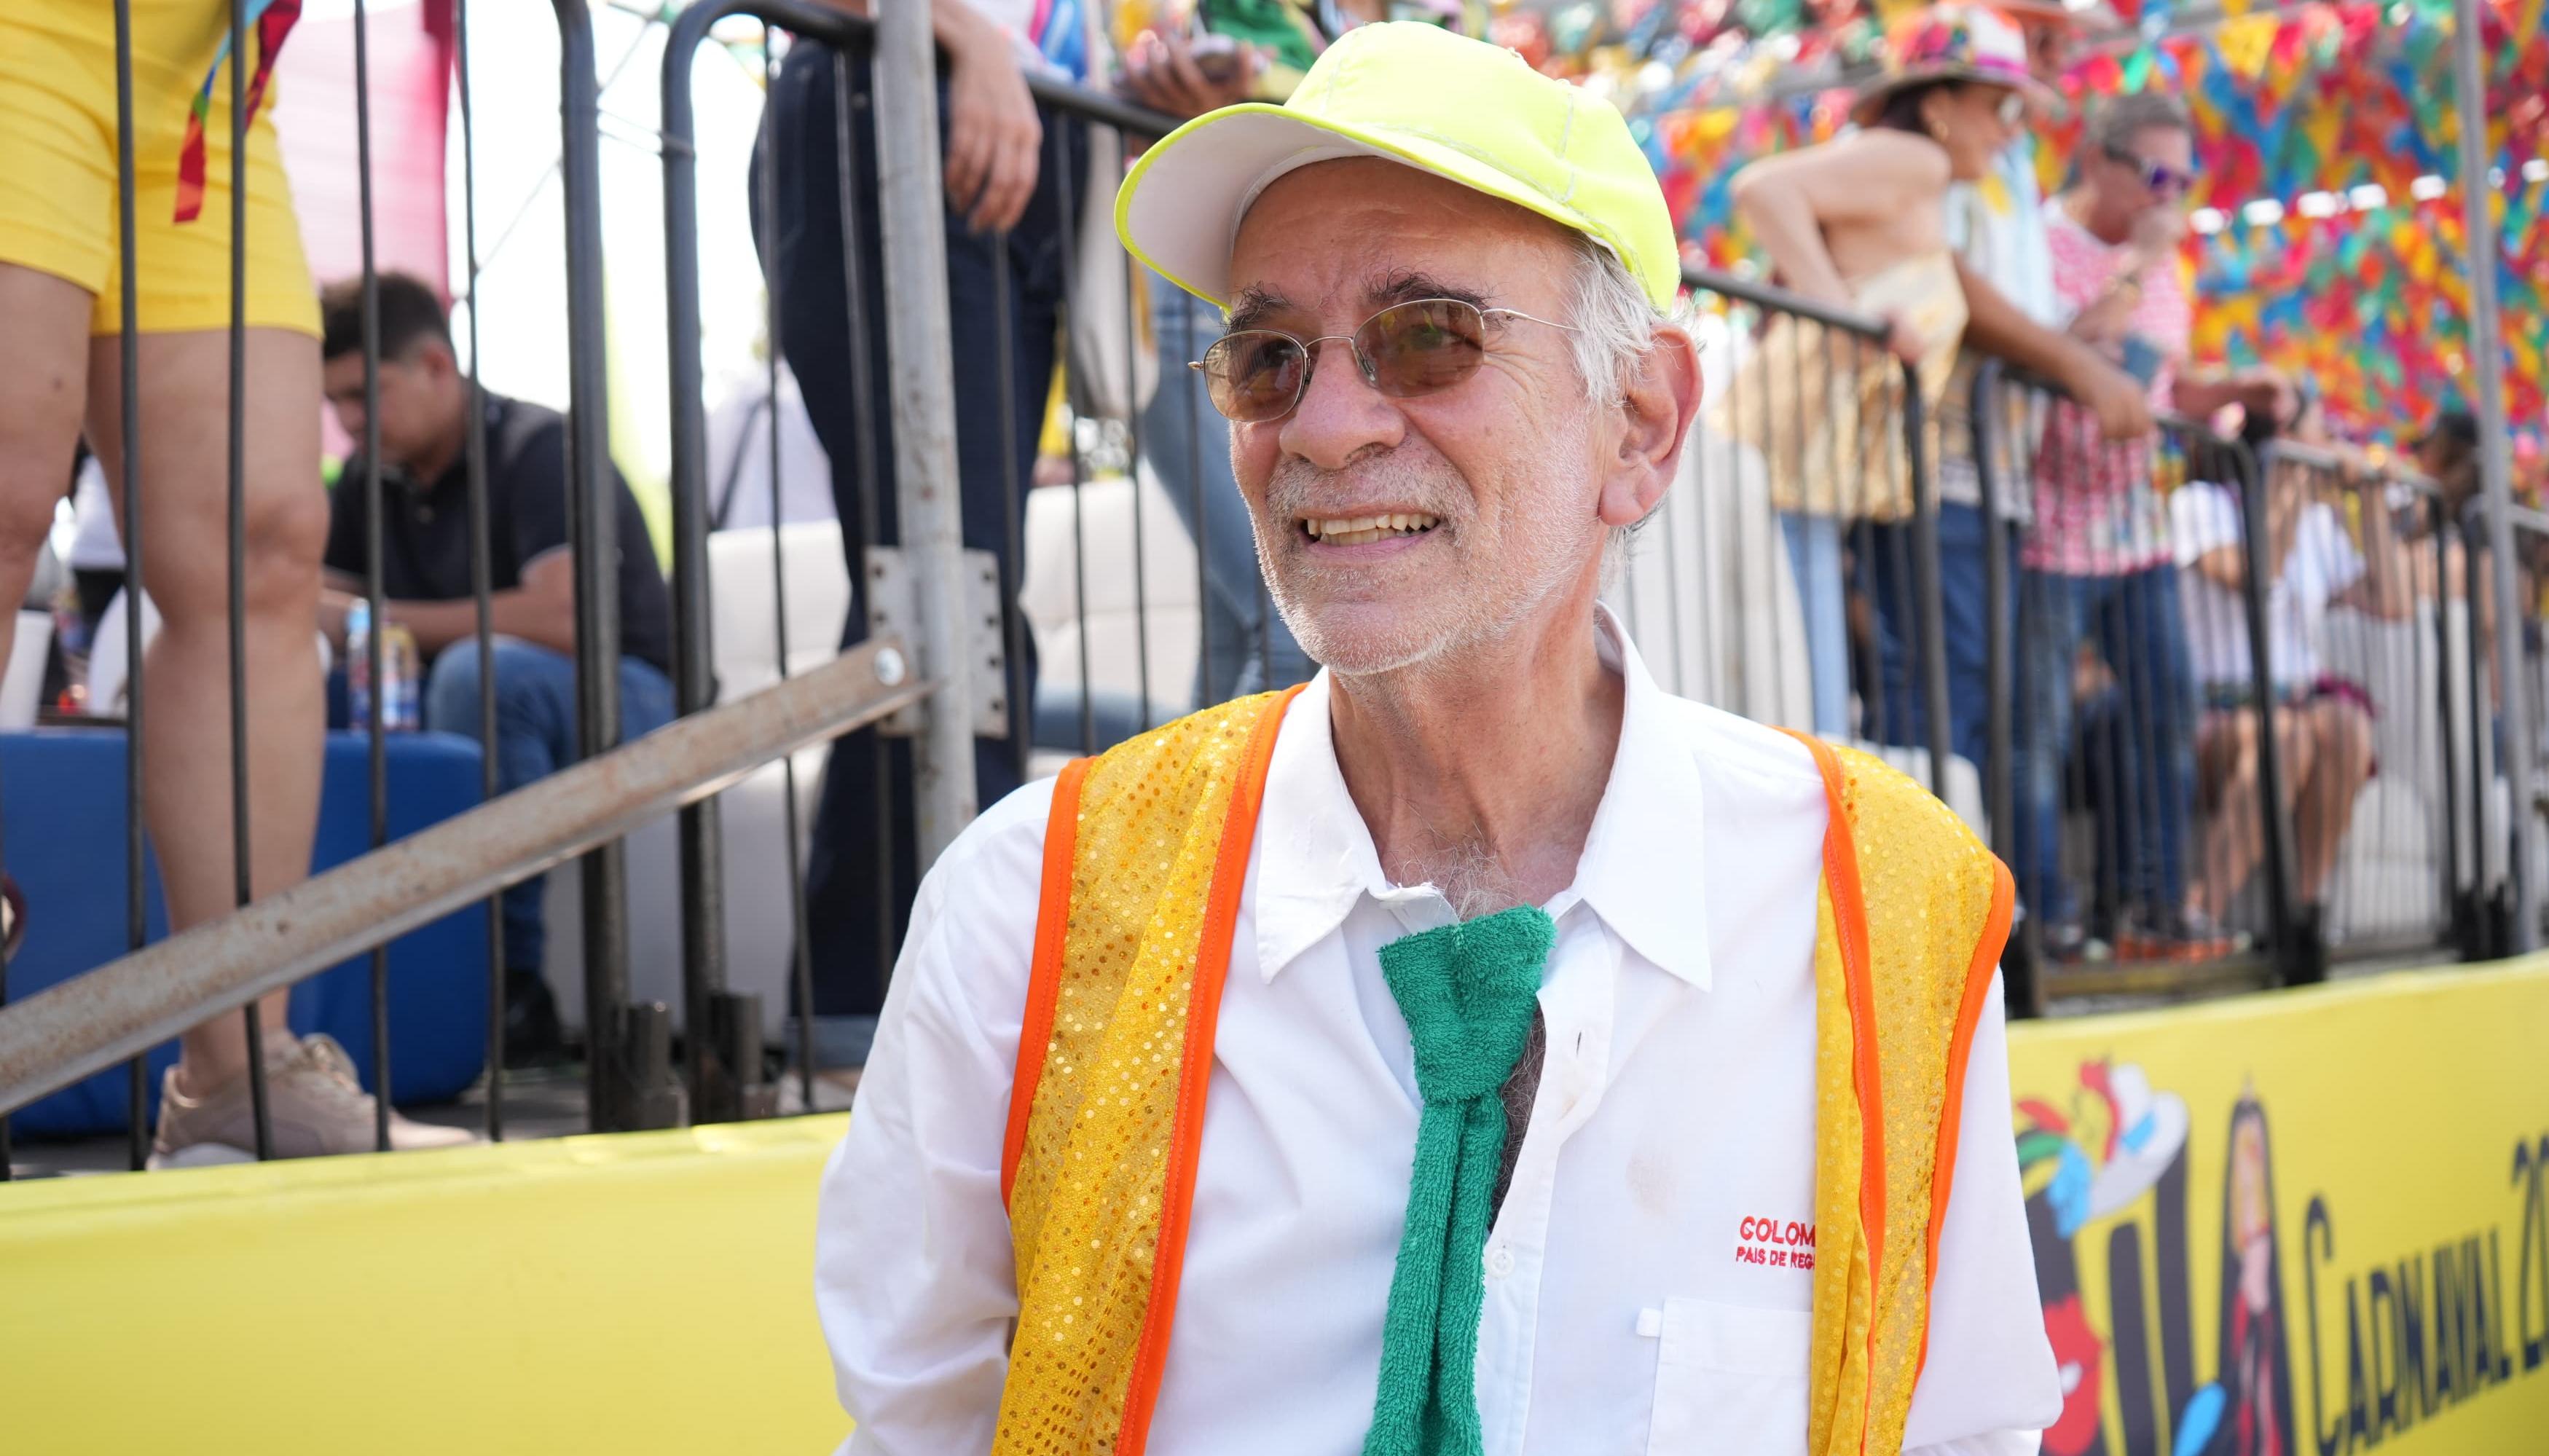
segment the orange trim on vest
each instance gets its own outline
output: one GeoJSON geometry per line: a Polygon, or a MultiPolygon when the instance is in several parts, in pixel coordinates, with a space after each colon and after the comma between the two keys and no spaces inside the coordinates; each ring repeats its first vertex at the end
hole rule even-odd
{"type": "MultiPolygon", "coordinates": [[[[1870,1291],[1876,1290],[1883,1259],[1885,1201],[1884,1122],[1875,1038],[1875,1011],[1868,969],[1867,927],[1841,767],[1831,746],[1806,732],[1782,729],[1808,749],[1826,782],[1829,820],[1825,840],[1825,883],[1832,902],[1852,1024],[1853,1075],[1861,1117],[1860,1218],[1867,1251],[1870,1291]]],[[[1863,1398],[1872,1409],[1878,1321],[1870,1320],[1867,1341],[1869,1387],[1863,1398]]]]}
{"type": "Polygon", "coordinates": [[[1058,776],[1048,818],[1030,980],[1018,1046],[1002,1157],[1000,1191],[1004,1208],[1010,1204],[1034,1099],[1050,1044],[1067,934],[1080,802],[1083,785],[1092,759],[1071,760],[1058,776]]]}
{"type": "Polygon", "coordinates": [[[1272,756],[1283,718],[1303,683],[1286,690],[1257,721],[1225,819],[1196,955],[1175,1128],[1170,1147],[1148,1310],[1127,1392],[1115,1456],[1142,1456],[1169,1347],[1196,1173],[1218,1009],[1272,756]]]}
{"type": "MultiPolygon", "coordinates": [[[[1928,1228],[1925,1303],[1935,1290],[1939,1239],[1946,1215],[1961,1132],[1961,1107],[1973,1037],[2009,934],[2014,912],[2014,883],[2008,867],[1996,859],[1991,863],[1994,876],[1990,910],[1968,969],[1958,1015],[1948,1046],[1940,1125],[1933,1170],[1932,1207],[1928,1228]]],[[[1926,1369],[1928,1327],[1925,1320],[1921,1356],[1915,1374],[1926,1369]]]]}

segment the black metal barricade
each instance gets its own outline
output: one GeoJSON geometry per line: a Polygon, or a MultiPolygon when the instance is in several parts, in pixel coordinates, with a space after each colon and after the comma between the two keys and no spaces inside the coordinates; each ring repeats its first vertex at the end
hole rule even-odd
{"type": "MultiPolygon", "coordinates": [[[[575,563],[577,746],[588,759],[615,745],[618,734],[616,551],[645,545],[615,541],[614,483],[606,467],[596,70],[591,20],[583,0],[553,0],[561,44],[561,165],[568,259],[566,301],[570,400],[562,488],[575,563]]],[[[264,69],[287,26],[232,0],[225,52],[228,158],[216,161],[229,227],[226,444],[218,466],[227,482],[225,536],[188,549],[218,551],[226,569],[227,853],[235,906],[257,898],[252,828],[264,814],[297,812],[261,802],[249,778],[257,737],[249,707],[267,688],[252,676],[248,630],[258,512],[276,510],[273,482],[251,490],[249,391],[252,387],[249,284],[251,252],[276,245],[265,214],[252,219],[251,103],[272,104],[264,69]]],[[[121,304],[119,431],[111,458],[124,565],[123,702],[90,705],[109,726],[120,718],[124,731],[126,949],[140,953],[149,936],[150,754],[146,741],[165,735],[145,672],[147,560],[164,558],[142,486],[146,456],[144,372],[140,296],[150,264],[137,246],[135,22],[129,0],[114,4],[121,304]]],[[[360,0],[351,8],[353,130],[360,191],[362,413],[357,463],[335,490],[359,493],[367,519],[361,598],[372,626],[353,671],[372,686],[367,759],[369,843],[377,850],[389,837],[388,683],[394,674],[384,577],[379,281],[375,253],[371,50],[373,18],[360,0]]],[[[467,483],[475,632],[449,649],[478,655],[485,794],[498,790],[484,418],[476,379],[475,132],[468,77],[468,5],[454,0],[454,47],[460,102],[469,302],[467,483]]],[[[583,865],[592,1122],[596,1128],[625,1127],[636,1093],[621,1048],[625,906],[616,840],[596,845],[583,865]]],[[[375,1090],[373,1142],[390,1146],[391,1022],[387,950],[370,947],[368,1061],[375,1090]]],[[[505,956],[494,900],[488,901],[487,1134],[503,1136],[505,956]]],[[[266,1024],[253,1004],[241,1015],[255,1154],[272,1156],[266,1024]]],[[[130,1060],[127,1158],[138,1169],[150,1149],[144,1060],[130,1060]]],[[[7,1172],[5,1120],[0,1120],[0,1177],[7,1172]]]]}
{"type": "Polygon", "coordinates": [[[2294,849],[2292,892],[2301,942],[2338,959],[2417,953],[2456,943],[2455,904],[2461,880],[2456,782],[2465,753],[2456,748],[2449,636],[2455,604],[2467,598],[2449,588],[2444,504],[2431,483],[2376,468],[2348,454],[2278,439],[2258,452],[2267,523],[2258,574],[2266,581],[2271,682],[2294,849]]]}
{"type": "Polygon", "coordinates": [[[2266,660],[2255,578],[2246,565],[2256,460],[2240,442],[2218,440],[2194,421],[2166,419],[2153,439],[2110,442],[2085,407],[1988,368],[1976,377],[1970,409],[1984,518],[2008,523],[1985,558],[2005,619],[1990,707],[1995,801],[2009,804],[1994,841],[2016,875],[2021,905],[2012,1000],[2024,1005],[2069,986],[2165,988],[2198,969],[2256,965],[2263,948],[2294,948],[2280,801],[2278,744],[2262,730],[2267,697],[2250,667],[2266,660]],[[2141,968],[2140,976],[2101,974],[2119,965],[2141,968]]]}
{"type": "Polygon", "coordinates": [[[2455,944],[2466,880],[2448,638],[2464,590],[2441,573],[2440,502],[2427,484],[2303,444],[2218,438],[2194,421],[2166,417],[2151,441],[2107,442],[2084,407],[1989,368],[1977,377],[1971,410],[1986,516],[2011,523],[1991,536],[1995,638],[1990,731],[1995,845],[2018,876],[2023,916],[2013,944],[2013,1001],[2068,990],[2167,990],[2263,979],[2289,984],[2323,978],[2331,959],[2426,955],[2455,944]]]}
{"type": "Polygon", "coordinates": [[[1685,448],[1680,478],[1623,554],[1611,598],[1666,688],[1767,722],[1860,744],[1889,757],[1981,826],[1982,807],[1969,750],[1955,741],[1948,689],[1949,647],[1939,613],[1935,416],[1921,368],[1886,349],[1887,326],[1747,279],[1695,269],[1687,272],[1709,399],[1685,448]]]}
{"type": "Polygon", "coordinates": [[[2466,606],[2447,627],[2459,648],[2448,661],[2456,671],[2467,665],[2455,740],[2466,746],[2468,837],[2455,840],[2472,850],[2458,869],[2457,925],[2468,958],[2496,958],[2518,952],[2516,884],[2526,878],[2535,889],[2532,904],[2545,903],[2537,890],[2549,868],[2549,802],[2513,803],[2509,760],[2517,754],[2529,758],[2534,785],[2543,782],[2549,759],[2538,725],[2549,721],[2549,661],[2540,606],[2543,582],[2549,582],[2549,513],[2521,504],[2508,509],[2516,560],[2513,596],[2519,619],[2504,623],[2497,612],[2488,503],[2474,494],[2465,500],[2442,501],[2443,511],[2458,516],[2457,529],[2439,534],[2441,574],[2448,593],[2466,587],[2466,606]],[[2507,731],[2509,697],[2516,692],[2528,707],[2535,741],[2518,743],[2507,731]],[[2512,636],[2519,668],[2516,682],[2506,682],[2499,659],[2501,634],[2512,636]]]}

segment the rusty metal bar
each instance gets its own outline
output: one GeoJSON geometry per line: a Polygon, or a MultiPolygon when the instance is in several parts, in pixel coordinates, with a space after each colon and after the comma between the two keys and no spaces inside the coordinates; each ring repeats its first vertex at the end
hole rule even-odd
{"type": "Polygon", "coordinates": [[[918,864],[925,869],[974,816],[979,805],[975,774],[976,701],[963,559],[946,258],[945,221],[934,47],[928,15],[918,6],[884,6],[877,18],[874,64],[877,99],[878,195],[887,292],[887,327],[900,548],[912,572],[921,625],[921,664],[941,684],[912,743],[918,864]]]}
{"type": "Polygon", "coordinates": [[[627,833],[679,807],[716,793],[768,761],[883,717],[927,695],[932,684],[914,679],[902,643],[891,637],[871,640],[818,670],[602,754],[210,923],[206,923],[0,1010],[0,1112],[116,1063],[204,1020],[279,989],[627,833]]]}

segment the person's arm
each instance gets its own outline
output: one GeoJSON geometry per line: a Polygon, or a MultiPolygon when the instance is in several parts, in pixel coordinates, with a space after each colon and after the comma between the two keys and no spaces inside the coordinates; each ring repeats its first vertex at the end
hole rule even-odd
{"type": "Polygon", "coordinates": [[[2340,600],[2384,620],[2403,620],[2411,614],[2416,592],[2408,546],[2399,540],[2386,492],[2376,478],[2365,483],[2359,492],[2360,545],[2339,539],[2353,555],[2348,564],[2352,579],[2346,583],[2340,600]]]}
{"type": "Polygon", "coordinates": [[[1787,289],[1838,308],[1854,308],[1854,299],[1830,250],[1826,234],[1829,228],[1881,224],[1920,207],[1936,213],[1946,180],[1944,153],[1930,143],[1895,134],[1864,133],[1842,140],[1767,156],[1744,166],[1731,183],[1735,209],[1747,225],[1787,289]]]}
{"type": "Polygon", "coordinates": [[[2187,229],[2186,216],[2173,206],[2148,209],[2135,218],[2121,265],[2096,297],[2088,301],[2072,320],[2070,331],[2094,345],[2115,346],[2129,331],[2131,320],[2159,269],[2173,266],[2187,229]]]}
{"type": "Polygon", "coordinates": [[[1251,45],[1200,56],[1177,29],[1140,31],[1125,51],[1118,86],[1130,99],[1182,120],[1252,99],[1268,61],[1267,52],[1251,45]]]}
{"type": "Polygon", "coordinates": [[[1905,1456],[2016,1456],[2037,1450],[2037,1434],[2061,1413],[2062,1396],[2036,1280],[2011,1122],[2012,1103],[2002,986],[1994,975],[1972,1038],[1958,1117],[1949,1199],[1935,1248],[1927,1362],[1914,1392],[1904,1435],[1905,1456]]]}
{"type": "MultiPolygon", "coordinates": [[[[963,213],[978,229],[999,231],[1015,226],[1034,193],[1041,156],[1041,122],[1008,35],[962,0],[931,0],[932,34],[948,62],[945,184],[950,207],[963,213]]],[[[870,0],[823,0],[837,9],[862,17],[872,14],[870,0]]]]}
{"type": "Polygon", "coordinates": [[[2298,405],[2298,395],[2286,375],[2270,365],[2234,371],[2181,369],[2174,384],[2172,403],[2177,412],[2201,421],[2232,404],[2279,424],[2289,423],[2298,405]]]}
{"type": "Polygon", "coordinates": [[[2180,487],[2169,499],[2170,531],[2179,565],[2234,593],[2242,590],[2246,574],[2238,505],[2227,490],[2209,482],[2195,481],[2180,487]]]}
{"type": "Polygon", "coordinates": [[[2104,434],[2113,440],[2143,439],[2155,426],[2142,386],[2077,338],[2038,322],[1959,258],[1955,266],[1969,306],[1964,344],[2059,384],[2098,416],[2104,434]]]}
{"type": "Polygon", "coordinates": [[[815,1234],[814,1295],[842,1405],[857,1422],[844,1456],[929,1456],[991,1449],[1005,1372],[1009,1330],[1018,1309],[1010,1228],[999,1186],[1007,1112],[1032,956],[1044,829],[1053,790],[1051,779],[1015,793],[971,825],[924,878],[858,1092],[856,1115],[821,1178],[815,1234]]]}
{"type": "MultiPolygon", "coordinates": [[[[516,638],[570,655],[575,651],[572,554],[559,548],[524,566],[521,587],[490,593],[491,632],[516,638]]],[[[471,599],[425,600],[392,598],[384,603],[388,621],[407,628],[426,657],[476,636],[476,603],[471,599]]],[[[346,645],[346,620],[351,607],[364,597],[366,587],[362,579],[330,569],[323,588],[321,622],[340,652],[346,645]]]]}

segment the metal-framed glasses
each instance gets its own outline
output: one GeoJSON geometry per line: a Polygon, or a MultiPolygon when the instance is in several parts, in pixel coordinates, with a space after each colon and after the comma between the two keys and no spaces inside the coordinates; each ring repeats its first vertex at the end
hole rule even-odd
{"type": "Polygon", "coordinates": [[[1571,331],[1574,327],[1510,309],[1485,309],[1462,300],[1436,298],[1403,302],[1378,311],[1348,335],[1328,335],[1305,339],[1274,329],[1242,329],[1225,334],[1188,366],[1204,376],[1214,409],[1236,423],[1270,422],[1290,414],[1306,392],[1321,343],[1346,342],[1366,383],[1387,398],[1411,399],[1446,391],[1468,379],[1485,359],[1489,319],[1518,318],[1571,331]]]}

